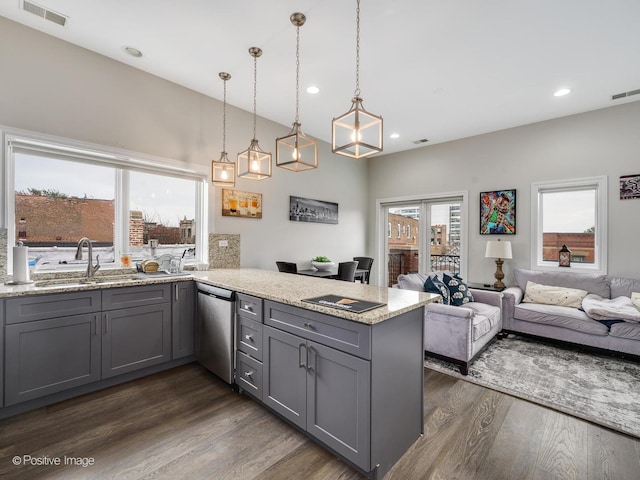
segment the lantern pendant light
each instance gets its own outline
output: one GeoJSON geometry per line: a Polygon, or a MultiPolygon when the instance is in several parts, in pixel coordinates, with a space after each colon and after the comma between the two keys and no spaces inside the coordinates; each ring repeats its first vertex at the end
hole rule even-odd
{"type": "Polygon", "coordinates": [[[259,47],[251,47],[248,52],[254,59],[254,85],[253,108],[253,138],[248,149],[238,154],[237,159],[238,163],[239,177],[255,180],[260,180],[271,177],[272,155],[260,149],[256,135],[256,102],[257,80],[257,58],[261,56],[263,52],[259,47]]]}
{"type": "Polygon", "coordinates": [[[295,119],[292,129],[287,136],[276,139],[276,165],[283,168],[298,172],[315,168],[318,166],[318,158],[317,145],[316,141],[305,135],[301,128],[299,121],[299,73],[300,27],[305,24],[306,18],[304,14],[297,12],[290,15],[290,21],[296,28],[296,36],[297,40],[296,49],[296,104],[295,119]]]}
{"type": "Polygon", "coordinates": [[[346,113],[332,121],[332,149],[333,153],[355,158],[361,158],[383,151],[383,117],[369,113],[364,109],[360,95],[359,75],[360,53],[360,0],[357,0],[356,21],[357,30],[356,41],[356,87],[350,110],[346,113]]]}
{"type": "Polygon", "coordinates": [[[225,72],[220,72],[219,77],[223,80],[224,84],[223,121],[223,149],[218,161],[212,161],[212,183],[216,186],[227,187],[231,188],[235,186],[236,172],[236,163],[229,160],[227,155],[226,148],[226,83],[231,77],[231,75],[225,72]]]}

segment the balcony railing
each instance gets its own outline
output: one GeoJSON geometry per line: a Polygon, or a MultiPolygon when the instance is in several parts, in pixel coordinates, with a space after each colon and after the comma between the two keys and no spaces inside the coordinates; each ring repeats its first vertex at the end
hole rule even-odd
{"type": "MultiPolygon", "coordinates": [[[[417,268],[415,260],[403,253],[394,252],[388,254],[388,270],[389,274],[388,281],[388,287],[397,283],[397,279],[400,274],[415,273],[417,268]]],[[[460,273],[460,255],[455,255],[444,254],[442,255],[430,255],[430,271],[446,271],[452,274],[460,273]]],[[[416,257],[415,253],[413,256],[416,257]]]]}

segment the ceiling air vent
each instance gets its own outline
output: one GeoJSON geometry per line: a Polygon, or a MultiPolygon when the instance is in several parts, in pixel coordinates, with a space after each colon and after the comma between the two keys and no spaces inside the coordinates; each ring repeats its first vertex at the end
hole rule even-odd
{"type": "Polygon", "coordinates": [[[413,144],[420,144],[427,143],[428,141],[428,139],[424,138],[422,139],[420,139],[413,142],[413,144]]]}
{"type": "Polygon", "coordinates": [[[640,89],[630,91],[621,93],[613,95],[612,94],[611,100],[615,100],[623,98],[634,95],[640,94],[640,89]]]}
{"type": "Polygon", "coordinates": [[[65,16],[50,10],[42,6],[27,0],[22,0],[22,6],[23,10],[38,16],[44,19],[52,22],[57,24],[61,26],[65,26],[68,17],[65,16]]]}

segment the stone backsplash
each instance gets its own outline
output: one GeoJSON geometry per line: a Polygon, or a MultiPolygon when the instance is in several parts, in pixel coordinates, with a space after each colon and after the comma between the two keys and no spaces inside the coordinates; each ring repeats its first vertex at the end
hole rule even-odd
{"type": "Polygon", "coordinates": [[[209,269],[232,268],[240,268],[240,234],[209,234],[209,269]],[[221,246],[220,242],[226,242],[226,246],[221,246]]]}
{"type": "Polygon", "coordinates": [[[0,283],[4,283],[8,280],[7,271],[7,229],[3,228],[0,228],[0,283]]]}

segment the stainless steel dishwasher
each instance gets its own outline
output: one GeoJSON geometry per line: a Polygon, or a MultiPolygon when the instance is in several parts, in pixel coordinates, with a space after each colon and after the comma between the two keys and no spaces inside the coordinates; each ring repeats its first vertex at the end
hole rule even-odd
{"type": "Polygon", "coordinates": [[[229,384],[234,383],[235,343],[235,292],[202,283],[197,283],[197,294],[196,356],[199,363],[229,384]]]}

